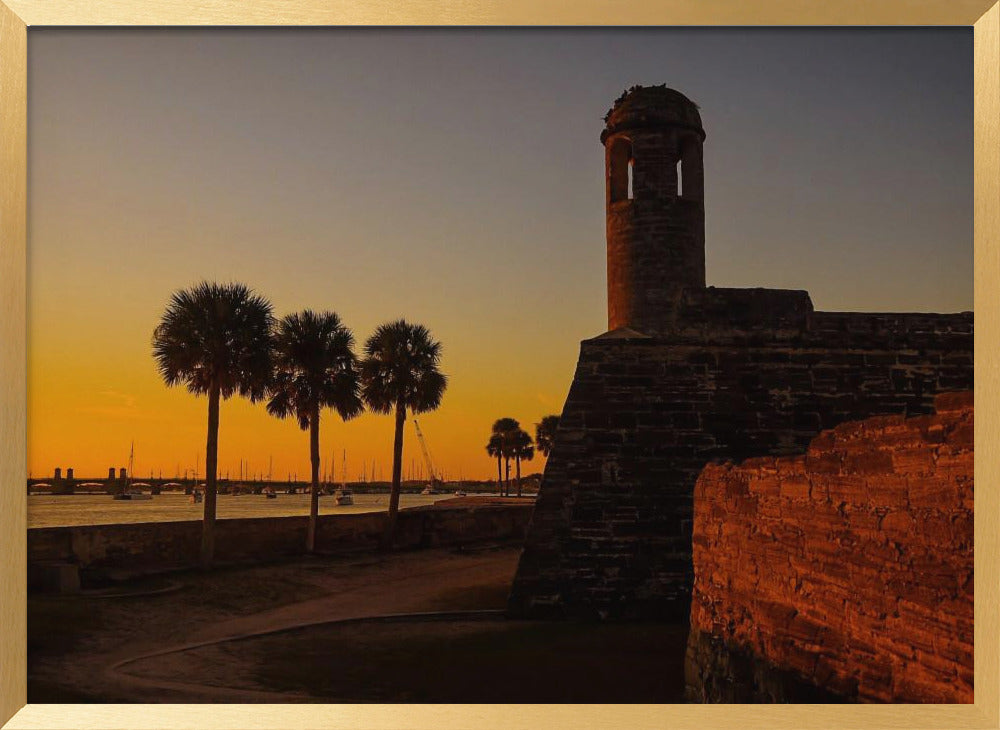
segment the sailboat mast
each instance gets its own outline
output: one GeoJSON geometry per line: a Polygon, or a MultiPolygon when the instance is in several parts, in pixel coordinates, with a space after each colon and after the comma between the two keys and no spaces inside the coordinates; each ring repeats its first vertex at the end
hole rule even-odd
{"type": "Polygon", "coordinates": [[[129,464],[127,477],[126,482],[126,489],[130,486],[132,479],[133,475],[134,461],[134,439],[131,443],[130,449],[129,464]]]}

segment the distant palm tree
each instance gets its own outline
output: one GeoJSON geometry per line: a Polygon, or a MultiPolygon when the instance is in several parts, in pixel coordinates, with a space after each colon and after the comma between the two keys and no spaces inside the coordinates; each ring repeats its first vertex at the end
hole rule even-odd
{"type": "Polygon", "coordinates": [[[535,439],[536,445],[539,451],[546,457],[550,455],[555,444],[555,436],[558,426],[560,418],[558,415],[547,415],[536,426],[535,439]]]}
{"type": "Polygon", "coordinates": [[[500,495],[503,496],[504,490],[502,471],[503,443],[503,439],[501,435],[495,433],[491,435],[486,448],[487,453],[497,459],[498,479],[498,487],[500,495]]]}
{"type": "Polygon", "coordinates": [[[273,325],[272,308],[268,300],[240,283],[223,284],[203,282],[194,287],[174,292],[152,337],[153,355],[162,378],[168,386],[184,384],[191,393],[208,395],[208,428],[206,450],[204,513],[200,558],[203,567],[210,568],[214,555],[214,534],[216,509],[219,415],[220,400],[238,394],[255,402],[265,397],[272,370],[270,338],[273,325]]]}
{"type": "Polygon", "coordinates": [[[520,427],[511,434],[510,451],[516,463],[516,477],[517,497],[522,497],[521,470],[521,460],[530,461],[534,456],[535,451],[531,436],[520,427]]]}
{"type": "Polygon", "coordinates": [[[275,375],[269,391],[268,413],[279,418],[294,416],[302,429],[310,431],[311,489],[310,511],[306,541],[306,551],[314,552],[319,502],[319,470],[320,464],[319,429],[321,410],[328,407],[334,409],[345,422],[363,412],[353,335],[334,312],[304,311],[283,317],[277,325],[274,337],[275,375]]]}
{"type": "Polygon", "coordinates": [[[391,548],[394,540],[400,493],[404,425],[407,411],[416,414],[434,410],[439,406],[447,385],[447,377],[438,370],[442,345],[434,340],[426,327],[400,320],[380,325],[365,343],[365,357],[361,364],[362,396],[370,408],[377,413],[388,414],[395,413],[392,483],[388,511],[388,519],[382,545],[384,549],[391,548]]]}
{"type": "Polygon", "coordinates": [[[511,450],[513,435],[520,427],[519,423],[515,418],[503,417],[494,422],[491,430],[491,434],[499,439],[500,444],[499,449],[505,465],[505,477],[502,492],[503,496],[509,496],[510,490],[510,461],[513,455],[511,450]]]}

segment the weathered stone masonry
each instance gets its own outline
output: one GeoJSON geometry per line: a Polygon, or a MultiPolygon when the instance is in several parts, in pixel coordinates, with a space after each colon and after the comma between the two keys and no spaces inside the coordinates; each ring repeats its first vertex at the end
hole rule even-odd
{"type": "Polygon", "coordinates": [[[710,460],[801,453],[815,434],[845,421],[876,415],[930,413],[936,392],[973,388],[973,314],[874,314],[815,312],[807,292],[758,289],[717,289],[704,287],[704,234],[701,171],[702,130],[697,108],[676,91],[654,87],[633,89],[615,104],[602,139],[608,148],[608,210],[609,333],[582,343],[578,365],[563,412],[554,450],[549,459],[508,605],[512,616],[577,615],[617,618],[684,618],[688,613],[692,580],[691,547],[692,494],[698,473],[710,460]],[[622,198],[620,163],[632,163],[632,182],[622,198]],[[654,142],[655,166],[638,158],[654,142]],[[677,161],[684,179],[683,192],[677,195],[677,161]],[[628,140],[627,155],[610,146],[628,140]]]}
{"type": "MultiPolygon", "coordinates": [[[[201,521],[182,521],[29,528],[27,542],[29,588],[46,588],[54,566],[70,565],[82,572],[84,581],[99,580],[108,575],[139,575],[192,568],[199,564],[201,521]]],[[[428,506],[400,510],[395,546],[400,549],[451,546],[522,538],[531,512],[530,504],[472,506],[428,506]]],[[[307,516],[220,519],[217,523],[218,545],[216,560],[221,564],[257,563],[303,554],[307,516]]],[[[376,550],[385,528],[386,512],[319,515],[316,547],[320,552],[329,554],[376,550]]]]}
{"type": "Polygon", "coordinates": [[[798,700],[804,686],[818,686],[852,700],[887,702],[971,702],[973,698],[973,425],[972,393],[940,395],[936,414],[909,418],[889,416],[844,424],[815,438],[804,456],[750,459],[738,465],[709,465],[696,484],[693,550],[695,577],[687,669],[689,694],[698,701],[734,702],[798,700]]]}

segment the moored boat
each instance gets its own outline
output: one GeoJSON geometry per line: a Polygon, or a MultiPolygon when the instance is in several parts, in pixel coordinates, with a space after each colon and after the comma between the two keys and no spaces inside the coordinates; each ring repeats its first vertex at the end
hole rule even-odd
{"type": "Polygon", "coordinates": [[[348,488],[346,480],[346,449],[343,454],[342,465],[342,479],[341,486],[334,493],[334,498],[338,506],[346,506],[354,504],[352,491],[348,488]]]}
{"type": "Polygon", "coordinates": [[[134,466],[134,442],[132,442],[129,459],[129,465],[124,487],[120,493],[113,495],[113,500],[122,501],[137,501],[152,500],[152,494],[144,493],[137,489],[131,488],[133,468],[134,466]]]}

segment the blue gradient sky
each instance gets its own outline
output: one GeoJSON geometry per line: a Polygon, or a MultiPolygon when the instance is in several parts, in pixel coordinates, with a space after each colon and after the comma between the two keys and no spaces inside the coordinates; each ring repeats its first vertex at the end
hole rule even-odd
{"type": "MultiPolygon", "coordinates": [[[[139,470],[189,466],[204,449],[204,401],[160,385],[149,352],[150,333],[172,290],[203,278],[244,281],[271,297],[279,314],[306,307],[336,309],[362,341],[379,322],[402,315],[425,324],[442,340],[452,384],[441,410],[421,421],[434,452],[450,476],[487,477],[493,468],[482,447],[493,419],[511,415],[527,426],[562,408],[580,341],[606,327],[602,116],[626,86],[666,82],[699,103],[706,130],[707,279],[711,285],[807,288],[818,310],[960,311],[972,309],[972,33],[970,29],[270,30],[43,30],[29,35],[29,468],[40,475],[57,466],[104,474],[136,438],[139,470]]],[[[221,464],[274,455],[276,472],[307,471],[307,438],[291,423],[275,422],[258,406],[232,402],[223,407],[221,464]]],[[[347,447],[358,464],[376,459],[388,474],[392,419],[368,416],[346,425],[326,419],[324,450],[347,447]]],[[[419,453],[408,441],[406,461],[419,453]]]]}

